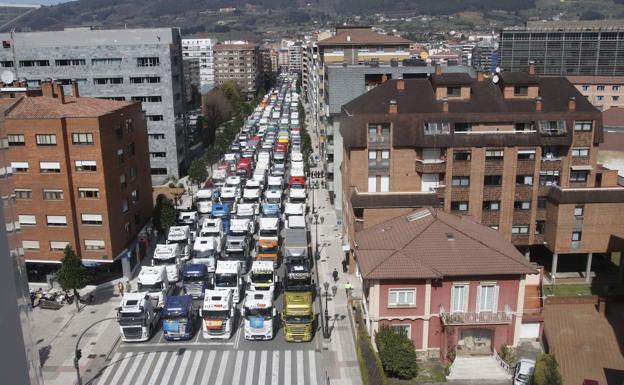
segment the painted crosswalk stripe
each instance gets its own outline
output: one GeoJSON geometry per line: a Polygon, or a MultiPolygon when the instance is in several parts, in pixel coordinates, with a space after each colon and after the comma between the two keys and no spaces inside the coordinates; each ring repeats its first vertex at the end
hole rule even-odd
{"type": "Polygon", "coordinates": [[[158,360],[154,369],[151,373],[151,375],[147,384],[148,385],[155,385],[161,377],[160,378],[160,373],[161,371],[168,353],[167,354],[166,352],[161,354],[158,360]]]}
{"type": "Polygon", "coordinates": [[[179,356],[177,353],[173,353],[170,358],[167,366],[163,375],[163,376],[159,382],[159,383],[163,385],[167,385],[173,373],[173,371],[176,365],[179,358],[179,356]]]}
{"type": "Polygon", "coordinates": [[[287,351],[284,351],[284,385],[291,385],[291,351],[289,350],[285,350],[287,351]]]}
{"type": "Polygon", "coordinates": [[[253,384],[255,379],[253,377],[255,363],[255,359],[256,351],[251,350],[253,351],[249,351],[249,353],[247,361],[246,384],[247,385],[251,385],[253,384]]]}
{"type": "Polygon", "coordinates": [[[296,353],[297,367],[296,366],[297,385],[304,385],[304,371],[303,352],[302,350],[298,350],[296,353]]]}
{"type": "Polygon", "coordinates": [[[141,369],[134,384],[138,384],[143,383],[145,379],[149,377],[147,372],[151,373],[151,371],[150,371],[152,363],[158,354],[157,352],[153,352],[149,353],[145,362],[142,366],[141,364],[141,369]]]}
{"type": "Polygon", "coordinates": [[[140,353],[133,357],[133,362],[127,374],[126,374],[123,382],[122,385],[130,385],[132,379],[140,364],[142,360],[146,355],[145,353],[140,353]]]}
{"type": "Polygon", "coordinates": [[[237,351],[235,364],[234,375],[232,383],[233,385],[237,385],[239,384],[242,368],[242,362],[244,354],[244,351],[237,351]]]}
{"type": "Polygon", "coordinates": [[[207,385],[209,381],[210,375],[211,375],[216,355],[216,351],[212,350],[209,354],[206,365],[204,367],[205,369],[201,378],[201,385],[207,385]]]}
{"type": "Polygon", "coordinates": [[[186,382],[190,384],[196,383],[195,379],[197,375],[197,373],[199,369],[199,365],[203,356],[203,350],[196,351],[197,354],[196,354],[193,362],[186,382]]]}
{"type": "Polygon", "coordinates": [[[113,367],[116,365],[119,360],[121,356],[121,353],[115,353],[104,372],[98,384],[104,385],[107,384],[107,380],[113,371],[113,367]]]}
{"type": "Polygon", "coordinates": [[[189,362],[192,355],[192,351],[189,350],[185,351],[185,352],[182,357],[182,361],[177,371],[176,370],[177,374],[174,380],[174,385],[181,385],[183,377],[186,371],[186,367],[187,367],[189,362]]]}
{"type": "Polygon", "coordinates": [[[310,385],[317,385],[317,376],[316,357],[314,349],[307,352],[309,357],[308,361],[310,370],[310,385]]]}
{"type": "Polygon", "coordinates": [[[121,360],[120,364],[115,372],[115,374],[111,380],[108,384],[117,384],[119,381],[123,373],[131,358],[134,353],[126,353],[122,359],[121,360]]]}
{"type": "Polygon", "coordinates": [[[260,359],[260,363],[258,377],[258,384],[256,385],[265,385],[266,379],[267,357],[267,351],[263,350],[261,353],[260,359]]]}
{"type": "Polygon", "coordinates": [[[278,385],[279,381],[279,358],[280,352],[278,351],[273,351],[272,364],[272,376],[271,385],[278,385]]]}
{"type": "Polygon", "coordinates": [[[217,377],[215,383],[216,384],[221,384],[225,383],[223,382],[230,352],[229,351],[225,351],[222,355],[218,373],[217,372],[217,377]]]}

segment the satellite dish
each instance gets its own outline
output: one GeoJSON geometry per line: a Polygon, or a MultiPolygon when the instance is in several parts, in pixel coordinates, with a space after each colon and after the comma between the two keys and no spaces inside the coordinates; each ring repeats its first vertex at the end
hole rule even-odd
{"type": "Polygon", "coordinates": [[[499,74],[501,73],[501,69],[500,67],[496,67],[495,69],[495,73],[499,74]]]}
{"type": "Polygon", "coordinates": [[[492,81],[494,84],[498,84],[500,80],[500,78],[498,74],[494,74],[492,77],[492,81]]]}
{"type": "Polygon", "coordinates": [[[11,71],[5,70],[0,74],[0,78],[5,85],[12,84],[15,79],[15,75],[11,71]]]}

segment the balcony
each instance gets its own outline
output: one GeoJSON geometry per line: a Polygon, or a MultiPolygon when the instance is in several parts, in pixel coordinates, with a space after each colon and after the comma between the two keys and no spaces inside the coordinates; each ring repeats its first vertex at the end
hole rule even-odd
{"type": "Polygon", "coordinates": [[[416,159],[416,164],[415,166],[416,172],[423,173],[446,173],[446,161],[443,159],[416,159]]]}
{"type": "Polygon", "coordinates": [[[504,305],[504,311],[494,312],[473,312],[449,313],[445,312],[444,308],[440,306],[440,318],[445,326],[464,325],[496,324],[511,324],[513,320],[513,313],[509,305],[504,305]]]}
{"type": "Polygon", "coordinates": [[[388,172],[390,167],[390,161],[387,159],[383,159],[381,160],[369,160],[368,164],[369,172],[382,171],[388,172]]]}
{"type": "Polygon", "coordinates": [[[391,145],[390,134],[388,133],[386,134],[382,134],[370,135],[369,133],[368,142],[368,147],[371,148],[389,148],[391,145]]]}

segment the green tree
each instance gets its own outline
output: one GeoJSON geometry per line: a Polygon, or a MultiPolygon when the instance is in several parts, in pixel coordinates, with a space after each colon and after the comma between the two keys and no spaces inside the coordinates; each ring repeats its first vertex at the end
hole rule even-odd
{"type": "Polygon", "coordinates": [[[168,198],[163,194],[160,194],[157,198],[157,200],[154,211],[154,227],[158,230],[160,234],[165,234],[168,230],[175,222],[175,209],[172,200],[168,198]]]}
{"type": "Polygon", "coordinates": [[[382,326],[375,335],[375,340],[384,371],[388,376],[403,379],[409,379],[414,378],[417,374],[416,352],[412,342],[403,330],[398,333],[389,326],[382,326]]]}
{"type": "Polygon", "coordinates": [[[206,165],[210,167],[211,171],[212,171],[214,164],[218,162],[223,154],[220,148],[218,148],[215,143],[215,145],[211,145],[206,151],[204,155],[204,161],[206,165]]]}
{"type": "Polygon", "coordinates": [[[562,378],[559,372],[558,364],[554,356],[550,354],[541,354],[537,357],[533,380],[534,385],[562,385],[563,383],[562,378]]]}
{"type": "Polygon", "coordinates": [[[208,177],[208,173],[207,171],[206,164],[203,158],[197,158],[192,161],[188,171],[189,179],[192,183],[199,187],[205,182],[208,177]]]}
{"type": "Polygon", "coordinates": [[[78,290],[84,288],[89,283],[89,279],[86,268],[82,265],[82,261],[76,254],[69,244],[64,250],[64,256],[62,260],[62,264],[57,274],[57,278],[59,283],[64,290],[73,290],[77,311],[80,311],[79,302],[79,297],[78,290]]]}

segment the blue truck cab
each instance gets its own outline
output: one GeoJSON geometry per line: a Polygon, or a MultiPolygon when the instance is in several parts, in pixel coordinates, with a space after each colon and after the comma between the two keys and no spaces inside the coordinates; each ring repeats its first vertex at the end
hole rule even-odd
{"type": "Polygon", "coordinates": [[[231,205],[227,203],[216,203],[212,205],[212,209],[211,218],[221,218],[222,220],[224,233],[227,234],[229,230],[230,220],[231,205]]]}
{"type": "Polygon", "coordinates": [[[197,312],[193,304],[191,295],[183,295],[181,296],[169,296],[165,297],[163,309],[161,311],[162,326],[164,339],[169,341],[180,340],[189,340],[194,336],[197,312]]]}
{"type": "Polygon", "coordinates": [[[279,218],[280,216],[280,205],[276,204],[264,203],[266,204],[262,204],[261,210],[264,217],[279,218]]]}
{"type": "Polygon", "coordinates": [[[189,295],[194,299],[200,299],[204,297],[205,290],[209,289],[210,276],[206,264],[200,263],[202,264],[187,264],[183,267],[182,276],[184,294],[189,295]]]}

